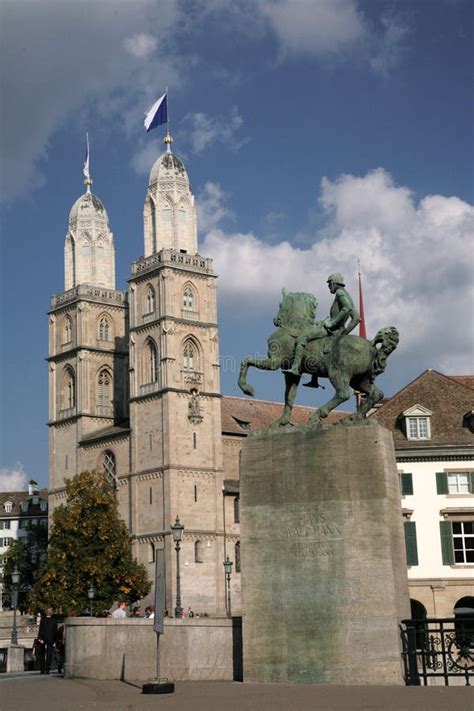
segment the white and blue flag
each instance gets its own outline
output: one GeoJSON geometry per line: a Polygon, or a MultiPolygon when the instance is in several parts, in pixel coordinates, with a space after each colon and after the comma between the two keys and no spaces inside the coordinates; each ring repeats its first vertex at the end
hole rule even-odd
{"type": "Polygon", "coordinates": [[[86,179],[90,180],[89,154],[89,142],[88,133],[86,133],[86,151],[83,169],[83,173],[86,179]]]}
{"type": "Polygon", "coordinates": [[[165,93],[150,107],[145,116],[144,125],[147,132],[148,132],[163,124],[168,122],[167,93],[165,93]]]}

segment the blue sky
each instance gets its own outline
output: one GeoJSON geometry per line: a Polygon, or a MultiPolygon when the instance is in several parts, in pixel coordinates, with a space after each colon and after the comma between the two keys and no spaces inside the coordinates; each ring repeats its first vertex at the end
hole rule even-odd
{"type": "MultiPolygon", "coordinates": [[[[81,191],[85,131],[90,133],[93,190],[105,204],[115,240],[117,288],[125,288],[131,262],[143,253],[142,211],[150,165],[162,151],[162,130],[145,135],[142,112],[168,87],[174,151],[184,159],[199,208],[200,253],[213,258],[219,281],[220,348],[226,367],[222,379],[222,393],[237,395],[236,372],[226,364],[254,352],[264,353],[282,287],[316,293],[321,319],[331,306],[325,278],[336,269],[344,272],[349,290],[356,294],[357,257],[361,259],[368,335],[393,322],[400,330],[401,342],[380,382],[388,396],[429,366],[450,374],[472,373],[473,351],[473,53],[473,6],[470,0],[258,0],[114,1],[4,0],[0,8],[2,81],[1,354],[1,429],[0,486],[21,486],[27,477],[47,483],[47,313],[51,295],[64,289],[63,249],[69,211],[81,191]]],[[[252,372],[250,377],[259,398],[280,400],[283,392],[282,375],[252,372]]],[[[316,404],[328,393],[300,392],[299,403],[316,404]]]]}

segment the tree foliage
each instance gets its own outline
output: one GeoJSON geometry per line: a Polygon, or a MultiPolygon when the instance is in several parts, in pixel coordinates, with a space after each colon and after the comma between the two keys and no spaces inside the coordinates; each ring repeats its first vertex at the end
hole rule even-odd
{"type": "Polygon", "coordinates": [[[25,597],[28,604],[28,594],[37,582],[46,557],[48,538],[47,527],[42,524],[30,524],[24,528],[26,535],[20,539],[11,542],[4,556],[4,590],[7,595],[11,595],[11,574],[16,566],[20,574],[20,580],[19,584],[20,598],[25,597]]]}
{"type": "Polygon", "coordinates": [[[151,586],[144,566],[133,558],[131,547],[132,538],[118,512],[114,489],[102,473],[85,471],[66,482],[67,502],[54,510],[47,562],[35,586],[34,601],[39,608],[51,606],[56,610],[65,613],[71,610],[80,612],[89,607],[88,590],[92,584],[95,590],[94,609],[101,612],[110,607],[115,600],[122,599],[130,603],[148,594],[151,586]]]}

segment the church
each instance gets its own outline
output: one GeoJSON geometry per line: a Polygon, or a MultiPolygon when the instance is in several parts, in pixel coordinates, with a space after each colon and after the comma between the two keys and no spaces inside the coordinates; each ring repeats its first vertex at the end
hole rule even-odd
{"type": "MultiPolygon", "coordinates": [[[[144,256],[132,263],[127,291],[116,290],[114,240],[105,206],[91,191],[91,179],[86,177],[85,190],[70,211],[64,250],[64,292],[52,297],[49,321],[49,512],[65,500],[65,480],[84,470],[103,470],[115,488],[119,509],[134,539],[134,552],[153,580],[156,550],[165,550],[166,608],[173,611],[176,593],[176,556],[170,528],[178,517],[184,528],[180,557],[182,607],[211,615],[226,615],[227,597],[224,561],[228,555],[233,565],[230,581],[233,612],[240,612],[239,453],[248,430],[266,427],[280,415],[281,404],[221,396],[216,280],[211,257],[198,254],[195,201],[184,164],[172,150],[172,137],[165,135],[165,150],[151,168],[144,206],[144,256]]],[[[427,614],[450,615],[460,601],[472,600],[474,510],[470,498],[474,493],[472,421],[474,377],[452,378],[428,370],[373,413],[393,432],[398,460],[411,594],[427,614]],[[432,504],[428,513],[426,491],[432,491],[432,504]]],[[[293,422],[305,422],[312,410],[296,406],[293,422]]],[[[345,413],[332,412],[326,422],[337,422],[345,413]]]]}

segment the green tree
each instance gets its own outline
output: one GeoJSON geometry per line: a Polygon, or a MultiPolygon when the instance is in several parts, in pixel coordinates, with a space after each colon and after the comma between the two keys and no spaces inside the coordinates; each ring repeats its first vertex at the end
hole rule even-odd
{"type": "Polygon", "coordinates": [[[26,535],[20,539],[11,542],[4,556],[4,590],[7,595],[11,595],[11,574],[17,565],[20,575],[19,594],[19,601],[23,600],[29,605],[29,596],[39,577],[46,558],[48,538],[47,527],[42,524],[30,524],[24,528],[26,535]]]}
{"type": "Polygon", "coordinates": [[[66,482],[67,503],[55,509],[54,513],[47,560],[40,576],[36,583],[33,595],[35,604],[41,608],[51,606],[56,610],[65,613],[69,610],[84,611],[89,605],[87,592],[92,584],[95,589],[94,608],[101,611],[109,608],[115,600],[122,599],[130,603],[149,593],[151,586],[144,566],[133,558],[131,547],[132,538],[119,515],[114,490],[103,473],[85,471],[66,482]]]}

